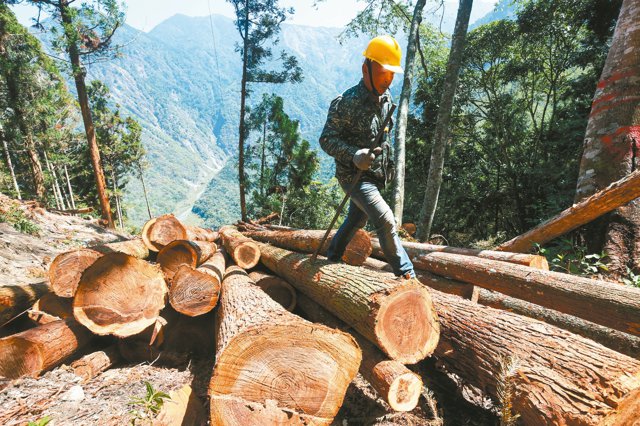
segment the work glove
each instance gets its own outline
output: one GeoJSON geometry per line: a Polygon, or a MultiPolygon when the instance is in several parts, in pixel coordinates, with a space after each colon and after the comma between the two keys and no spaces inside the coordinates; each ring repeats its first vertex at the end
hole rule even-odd
{"type": "Polygon", "coordinates": [[[370,152],[368,148],[363,148],[358,150],[354,156],[352,160],[358,169],[365,171],[369,169],[372,163],[376,156],[382,152],[382,147],[378,147],[370,152]]]}

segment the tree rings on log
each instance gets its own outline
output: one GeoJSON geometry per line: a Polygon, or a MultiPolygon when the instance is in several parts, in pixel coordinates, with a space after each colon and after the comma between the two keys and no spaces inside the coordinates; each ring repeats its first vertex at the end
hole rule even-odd
{"type": "Polygon", "coordinates": [[[217,251],[217,246],[214,242],[202,241],[175,240],[163,247],[158,254],[157,261],[168,280],[172,280],[177,270],[180,266],[185,265],[195,268],[210,258],[217,251]]]}
{"type": "Polygon", "coordinates": [[[56,256],[49,269],[49,278],[52,289],[57,296],[70,298],[74,296],[83,273],[91,265],[103,254],[90,248],[83,248],[76,250],[66,252],[56,256]]]}
{"type": "Polygon", "coordinates": [[[294,311],[297,301],[297,297],[295,289],[290,284],[278,277],[257,271],[253,271],[249,275],[252,281],[273,299],[290,312],[294,311]]]}
{"type": "Polygon", "coordinates": [[[167,214],[147,221],[144,226],[141,233],[142,239],[149,249],[156,252],[160,251],[163,247],[173,241],[187,239],[187,230],[177,218],[171,214],[167,214]]]}
{"type": "Polygon", "coordinates": [[[226,251],[238,266],[244,269],[250,269],[256,266],[260,259],[260,251],[256,242],[246,237],[232,227],[223,227],[220,231],[221,237],[226,251]]]}

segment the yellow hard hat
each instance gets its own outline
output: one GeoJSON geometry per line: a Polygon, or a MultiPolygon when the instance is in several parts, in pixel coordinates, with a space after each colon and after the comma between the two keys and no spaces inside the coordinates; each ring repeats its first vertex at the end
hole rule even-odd
{"type": "Polygon", "coordinates": [[[402,54],[400,46],[394,38],[388,35],[382,35],[374,38],[370,41],[366,49],[363,53],[363,56],[380,64],[386,69],[395,73],[403,73],[403,70],[401,66],[401,58],[402,54]]]}

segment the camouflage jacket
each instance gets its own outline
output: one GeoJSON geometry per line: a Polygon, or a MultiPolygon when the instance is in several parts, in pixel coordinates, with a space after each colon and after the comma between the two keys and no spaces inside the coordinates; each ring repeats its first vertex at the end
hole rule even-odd
{"type": "MultiPolygon", "coordinates": [[[[378,102],[368,90],[362,79],[358,84],[350,88],[331,102],[325,125],[320,138],[320,145],[325,152],[334,157],[336,164],[336,176],[340,183],[349,183],[358,171],[352,160],[357,150],[364,148],[370,148],[392,104],[391,96],[388,90],[380,97],[378,102]]],[[[388,141],[390,131],[393,125],[393,120],[381,143],[383,153],[377,156],[370,169],[363,173],[361,180],[372,182],[379,186],[385,186],[393,179],[394,171],[393,158],[390,145],[388,141]]]]}

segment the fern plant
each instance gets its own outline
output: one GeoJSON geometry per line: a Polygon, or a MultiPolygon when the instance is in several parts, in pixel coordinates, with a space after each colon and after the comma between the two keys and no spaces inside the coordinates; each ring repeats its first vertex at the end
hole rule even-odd
{"type": "Polygon", "coordinates": [[[154,417],[158,414],[162,407],[165,400],[170,399],[169,395],[163,392],[155,390],[151,384],[145,380],[146,394],[144,397],[133,397],[129,403],[132,408],[129,412],[131,416],[130,424],[133,426],[137,425],[144,421],[151,425],[154,417]]]}

